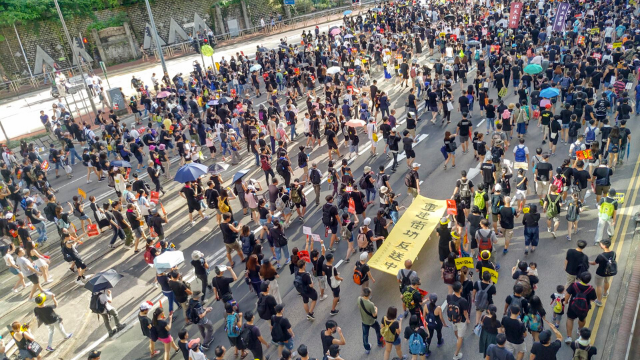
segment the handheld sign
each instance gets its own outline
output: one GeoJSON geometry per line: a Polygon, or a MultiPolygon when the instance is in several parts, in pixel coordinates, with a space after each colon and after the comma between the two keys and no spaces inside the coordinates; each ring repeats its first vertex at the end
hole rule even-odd
{"type": "Polygon", "coordinates": [[[457,258],[455,259],[456,269],[459,270],[463,267],[465,266],[470,269],[472,269],[474,265],[473,264],[473,258],[471,257],[463,257],[461,258],[457,258]]]}
{"type": "MultiPolygon", "coordinates": [[[[497,284],[498,280],[498,272],[492,269],[482,267],[482,273],[487,272],[489,272],[491,275],[492,282],[495,284],[497,284]]],[[[481,274],[480,276],[482,276],[481,274]]]]}

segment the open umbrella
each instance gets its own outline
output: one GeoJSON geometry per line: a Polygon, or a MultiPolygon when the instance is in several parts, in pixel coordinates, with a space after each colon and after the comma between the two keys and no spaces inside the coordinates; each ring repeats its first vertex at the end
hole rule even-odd
{"type": "Polygon", "coordinates": [[[446,21],[453,21],[455,20],[455,16],[451,14],[446,15],[444,18],[446,21]]]}
{"type": "Polygon", "coordinates": [[[540,92],[540,97],[547,98],[551,98],[559,95],[561,91],[555,88],[550,87],[545,89],[540,92]]]}
{"type": "Polygon", "coordinates": [[[167,91],[163,91],[159,92],[156,96],[158,98],[165,98],[171,95],[171,93],[167,91]]]}
{"type": "Polygon", "coordinates": [[[268,52],[268,49],[265,47],[259,47],[258,50],[260,52],[268,52]]]}
{"type": "Polygon", "coordinates": [[[541,66],[537,64],[530,64],[526,66],[524,66],[526,67],[522,70],[526,73],[534,75],[535,74],[541,73],[543,70],[541,66]]]}
{"type": "Polygon", "coordinates": [[[333,66],[327,69],[327,74],[332,74],[330,75],[337,74],[339,71],[340,73],[341,68],[338,66],[333,66]]]}
{"type": "Polygon", "coordinates": [[[371,11],[373,11],[378,12],[383,10],[380,8],[372,8],[371,11]]]}
{"type": "Polygon", "coordinates": [[[178,182],[183,183],[194,181],[201,176],[207,174],[208,168],[204,165],[199,164],[195,163],[190,163],[183,166],[177,170],[174,180],[178,182]]]}
{"type": "Polygon", "coordinates": [[[218,101],[218,103],[222,105],[222,104],[226,104],[230,102],[231,102],[232,99],[228,97],[221,97],[218,101]]]}
{"type": "Polygon", "coordinates": [[[288,45],[284,44],[281,44],[280,43],[279,48],[283,49],[287,49],[289,48],[288,45]]]}
{"type": "Polygon", "coordinates": [[[119,274],[113,269],[109,269],[107,270],[96,274],[90,279],[85,283],[84,288],[94,293],[104,290],[112,288],[124,277],[119,274]]]}
{"type": "Polygon", "coordinates": [[[480,45],[480,41],[475,40],[471,40],[467,42],[467,45],[471,46],[475,46],[480,45]]]}
{"type": "Polygon", "coordinates": [[[179,251],[167,251],[160,255],[154,258],[154,266],[157,272],[159,273],[173,268],[184,262],[184,255],[182,251],[179,251]]]}
{"type": "Polygon", "coordinates": [[[343,37],[346,39],[354,38],[355,37],[351,34],[348,34],[343,37]]]}
{"type": "Polygon", "coordinates": [[[303,62],[304,63],[300,63],[299,66],[302,67],[308,67],[309,65],[309,63],[303,62]]]}
{"type": "Polygon", "coordinates": [[[131,168],[131,164],[127,161],[121,160],[114,160],[116,161],[111,161],[110,164],[115,167],[131,168]]]}
{"type": "Polygon", "coordinates": [[[233,176],[232,184],[239,180],[243,178],[250,170],[251,169],[243,169],[239,171],[233,176]]]}
{"type": "Polygon", "coordinates": [[[330,29],[330,33],[331,35],[335,35],[341,33],[341,29],[336,27],[331,30],[330,29]]]}
{"type": "Polygon", "coordinates": [[[208,168],[208,172],[212,174],[217,175],[221,173],[222,171],[226,170],[229,166],[228,164],[224,164],[217,163],[210,165],[208,168]]]}
{"type": "Polygon", "coordinates": [[[364,127],[366,124],[365,120],[353,119],[348,121],[344,124],[347,126],[354,127],[364,127]]]}
{"type": "Polygon", "coordinates": [[[353,12],[351,10],[347,10],[343,12],[343,15],[347,16],[345,15],[349,15],[353,12]]]}
{"type": "Polygon", "coordinates": [[[210,106],[218,105],[219,103],[217,99],[213,99],[215,100],[211,100],[206,104],[210,106]]]}
{"type": "Polygon", "coordinates": [[[262,67],[260,64],[256,64],[250,67],[250,71],[257,71],[263,68],[262,67]]]}

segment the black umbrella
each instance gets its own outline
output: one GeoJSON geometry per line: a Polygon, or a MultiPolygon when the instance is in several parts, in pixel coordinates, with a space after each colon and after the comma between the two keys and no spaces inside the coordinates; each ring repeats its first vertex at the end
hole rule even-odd
{"type": "Polygon", "coordinates": [[[226,104],[230,102],[232,100],[228,97],[221,97],[218,101],[219,104],[226,104]]]}
{"type": "Polygon", "coordinates": [[[93,293],[112,288],[124,277],[119,274],[114,269],[110,269],[103,272],[98,273],[91,278],[85,285],[84,288],[85,288],[93,293]]]}
{"type": "Polygon", "coordinates": [[[280,44],[279,47],[283,49],[288,49],[288,45],[284,44],[280,44]]]}
{"type": "Polygon", "coordinates": [[[451,14],[446,15],[444,18],[446,21],[453,21],[455,20],[455,16],[451,14]]]}

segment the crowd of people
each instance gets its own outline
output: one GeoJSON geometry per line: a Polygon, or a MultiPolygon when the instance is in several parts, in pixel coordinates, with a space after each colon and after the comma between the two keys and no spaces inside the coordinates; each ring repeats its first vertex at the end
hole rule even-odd
{"type": "MultiPolygon", "coordinates": [[[[486,359],[555,359],[563,341],[561,317],[567,314],[564,342],[573,349],[574,359],[591,359],[597,352],[585,321],[592,303],[600,307],[617,272],[616,254],[610,249],[619,203],[611,183],[632,142],[627,122],[640,111],[631,107],[633,91],[637,102],[640,34],[634,10],[620,2],[571,1],[568,13],[559,13],[557,3],[526,1],[515,27],[509,26],[509,2],[386,4],[344,18],[344,24],[321,33],[318,27],[302,33],[300,46],[288,44],[285,37],[277,49],[256,48],[255,57],[240,53],[220,61],[220,69],[204,68],[196,61],[189,76],[152,75],[149,86],[134,76],[131,81],[130,111],[136,120],[129,126],[111,110],[97,114],[94,125],[73,119],[61,101],[54,105],[52,117],[43,112],[41,119],[58,139],[43,160],[34,144],[21,143],[21,161],[5,149],[2,153],[0,202],[6,210],[0,226],[9,243],[3,259],[16,277],[15,293],[30,285],[36,319],[49,327],[48,351],[52,351],[55,329],[70,338],[55,312],[56,296],[42,287],[54,280],[48,273],[51,260],[37,249],[48,240],[45,223],[53,222],[59,232],[62,255],[81,286],[87,266],[77,248],[91,236],[110,230],[110,248],[120,243],[151,265],[156,256],[175,249],[162,227],[169,221],[159,199],[165,194],[161,180],[172,178],[172,157],[178,157],[180,166],[208,161],[237,165],[245,155],[265,174],[265,182],[241,178],[227,186],[219,172],[184,183],[179,195],[186,201],[190,220],[216,218],[230,266],[209,266],[202,251],[193,251],[191,263],[203,288],[193,291],[176,268],[156,274],[156,282],[168,300],[167,308],[143,302],[138,317],[152,357],[158,354],[157,341],[163,343],[165,360],[169,360],[173,348],[192,360],[204,360],[213,346],[216,359],[223,359],[227,351],[264,360],[264,348],[276,347],[279,358],[310,358],[306,344],[295,346],[292,325],[287,318],[278,280],[280,268],[290,268],[308,320],[316,320],[315,303],[332,296],[331,316],[339,314],[340,284],[351,276],[362,292],[356,304],[362,319],[364,352],[370,354],[370,327],[388,360],[394,347],[397,358],[430,356],[434,336],[438,347],[443,344],[442,327],[453,326],[457,343],[452,359],[461,359],[464,339],[471,329],[480,339],[479,353],[486,359]],[[389,178],[400,169],[409,196],[418,197],[422,190],[414,148],[423,119],[448,126],[441,146],[445,168],[455,168],[458,145],[478,162],[480,181],[474,181],[462,170],[451,197],[457,205],[457,215],[444,216],[436,229],[442,280],[449,288],[444,307],[436,294],[423,295],[420,278],[409,259],[398,273],[399,301],[380,313],[371,299],[376,279],[367,263],[397,223],[404,207],[389,178]],[[501,306],[490,270],[499,271],[498,251],[507,254],[521,216],[526,256],[537,251],[544,219],[551,238],[565,233],[571,247],[565,257],[566,282],[552,294],[536,293],[540,279],[535,261],[521,261],[510,271],[515,284],[501,306]],[[80,196],[61,203],[47,177],[62,170],[71,178],[76,159],[86,167],[88,183],[93,175],[115,190],[116,198],[100,206],[92,195],[87,210],[80,196]],[[320,207],[328,245],[314,246],[314,240],[291,250],[285,231],[297,218],[302,226],[308,207],[320,207]],[[364,165],[362,174],[356,177],[348,160],[359,155],[360,135],[369,146],[371,158],[384,154],[393,159],[390,173],[364,165]],[[238,278],[235,254],[243,264],[246,282],[258,297],[255,311],[240,311],[231,286],[238,278]],[[579,238],[579,219],[590,210],[598,220],[594,243],[603,250],[595,259],[583,254],[588,242],[579,238]],[[212,308],[204,306],[207,295],[224,303],[226,340],[213,341],[212,308]],[[406,123],[398,121],[389,94],[381,89],[386,82],[406,87],[406,123]],[[171,335],[175,308],[182,309],[185,325],[196,325],[203,339],[192,338],[186,326],[179,331],[177,342],[171,335]],[[311,149],[326,149],[329,160],[325,171],[308,154],[311,149]],[[480,280],[471,281],[472,268],[455,266],[459,257],[472,257],[480,280]],[[529,151],[531,131],[543,134],[542,143],[529,151]],[[344,279],[334,263],[341,260],[348,264],[356,256],[344,279]],[[255,324],[263,320],[271,323],[271,335],[264,336],[255,324]],[[287,145],[302,136],[304,140],[295,156],[287,145]],[[321,185],[326,179],[333,190],[321,200],[321,185]],[[348,241],[346,255],[335,251],[340,240],[348,241]],[[268,106],[253,104],[265,92],[268,106]],[[548,316],[543,299],[551,299],[552,316],[548,316]],[[462,117],[456,125],[449,125],[456,110],[462,117]],[[530,350],[524,342],[529,333],[534,341],[530,350]],[[578,319],[578,336],[574,339],[574,321],[578,319]],[[404,154],[407,167],[399,163],[399,154],[404,154]],[[555,16],[564,19],[556,30],[555,16]],[[588,205],[590,196],[596,197],[591,210],[588,205]],[[232,210],[237,199],[242,212],[232,210]],[[477,125],[483,117],[487,131],[477,125]],[[298,256],[305,249],[310,258],[298,256]],[[512,92],[518,100],[508,102],[512,92]]],[[[102,315],[110,337],[123,328],[109,290],[92,295],[91,310],[102,315]]],[[[336,321],[327,320],[320,337],[323,359],[340,359],[340,347],[348,343],[336,321]]],[[[26,327],[14,321],[11,332],[23,359],[43,357],[29,345],[37,341],[26,327]]],[[[91,352],[89,359],[99,358],[100,352],[91,352]]]]}

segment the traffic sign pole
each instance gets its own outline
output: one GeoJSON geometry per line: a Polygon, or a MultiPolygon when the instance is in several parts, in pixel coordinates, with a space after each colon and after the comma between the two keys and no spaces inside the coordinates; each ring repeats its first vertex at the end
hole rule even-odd
{"type": "Polygon", "coordinates": [[[110,90],[111,88],[111,87],[109,83],[107,71],[105,64],[103,61],[100,61],[99,63],[100,67],[102,70],[105,77],[105,79],[109,88],[110,90]]]}

